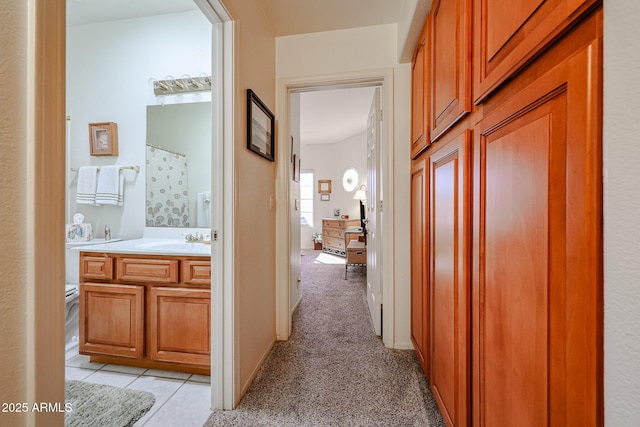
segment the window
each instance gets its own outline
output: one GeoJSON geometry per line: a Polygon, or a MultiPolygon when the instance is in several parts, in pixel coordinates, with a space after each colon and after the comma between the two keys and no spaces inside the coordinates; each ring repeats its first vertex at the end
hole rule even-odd
{"type": "Polygon", "coordinates": [[[313,205],[314,187],[313,172],[301,172],[300,177],[300,216],[301,226],[313,227],[313,205]]]}

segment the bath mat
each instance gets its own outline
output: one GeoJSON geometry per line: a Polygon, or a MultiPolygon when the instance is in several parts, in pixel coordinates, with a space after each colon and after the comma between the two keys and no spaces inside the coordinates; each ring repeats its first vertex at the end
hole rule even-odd
{"type": "Polygon", "coordinates": [[[65,404],[70,407],[70,411],[65,412],[65,427],[120,427],[131,426],[151,408],[155,402],[154,394],[144,391],[132,390],[106,385],[70,380],[66,380],[65,385],[65,404]]]}

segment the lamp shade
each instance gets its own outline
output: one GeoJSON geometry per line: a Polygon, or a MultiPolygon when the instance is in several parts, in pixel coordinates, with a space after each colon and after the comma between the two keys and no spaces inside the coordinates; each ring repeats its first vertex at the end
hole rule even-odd
{"type": "Polygon", "coordinates": [[[357,200],[365,200],[367,199],[366,192],[366,187],[363,183],[354,195],[354,199],[357,200]]]}

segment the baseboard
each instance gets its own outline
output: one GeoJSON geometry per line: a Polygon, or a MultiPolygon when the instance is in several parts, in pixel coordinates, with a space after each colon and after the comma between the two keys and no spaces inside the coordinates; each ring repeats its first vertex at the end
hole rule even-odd
{"type": "Polygon", "coordinates": [[[395,342],[393,348],[399,350],[414,350],[413,344],[409,341],[410,342],[395,342]]]}
{"type": "Polygon", "coordinates": [[[293,315],[298,307],[302,299],[302,295],[300,295],[297,300],[291,311],[291,315],[293,315]]]}
{"type": "Polygon", "coordinates": [[[234,403],[234,407],[237,407],[248,389],[252,382],[255,378],[260,368],[261,368],[267,357],[270,353],[276,341],[275,337],[269,344],[266,349],[261,356],[258,363],[247,380],[242,386],[238,397],[236,402],[234,403]]]}

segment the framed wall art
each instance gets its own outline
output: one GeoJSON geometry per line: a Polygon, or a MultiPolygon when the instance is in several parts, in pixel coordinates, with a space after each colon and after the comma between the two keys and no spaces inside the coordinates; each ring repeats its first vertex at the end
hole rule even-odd
{"type": "Polygon", "coordinates": [[[89,123],[90,149],[90,155],[95,156],[118,156],[118,147],[117,124],[113,122],[103,122],[101,123],[89,123]]]}
{"type": "Polygon", "coordinates": [[[247,89],[247,148],[261,156],[273,162],[275,159],[275,151],[274,134],[275,122],[273,114],[251,89],[247,89]]]}
{"type": "Polygon", "coordinates": [[[324,194],[325,193],[331,193],[332,191],[332,181],[330,180],[318,180],[318,193],[324,194]]]}

